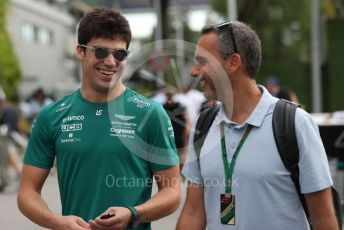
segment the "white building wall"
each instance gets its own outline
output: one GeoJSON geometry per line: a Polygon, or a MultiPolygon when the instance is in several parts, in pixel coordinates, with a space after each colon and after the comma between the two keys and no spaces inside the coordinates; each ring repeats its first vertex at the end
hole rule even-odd
{"type": "Polygon", "coordinates": [[[74,32],[75,34],[75,22],[72,17],[44,3],[31,0],[11,0],[7,16],[7,20],[8,30],[10,34],[14,48],[20,62],[22,70],[22,82],[18,89],[20,97],[25,97],[32,93],[38,87],[43,87],[46,92],[51,93],[55,90],[57,86],[75,82],[75,56],[71,51],[75,45],[74,32]],[[38,28],[43,28],[51,31],[53,40],[52,44],[41,44],[36,41],[29,41],[23,37],[22,27],[26,22],[38,28]]]}

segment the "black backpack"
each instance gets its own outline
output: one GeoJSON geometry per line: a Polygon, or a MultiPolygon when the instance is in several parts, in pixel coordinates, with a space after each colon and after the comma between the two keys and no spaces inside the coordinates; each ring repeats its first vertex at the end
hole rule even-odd
{"type": "MultiPolygon", "coordinates": [[[[304,195],[301,194],[299,180],[299,168],[298,164],[299,160],[299,153],[295,131],[295,114],[297,105],[281,98],[277,103],[273,113],[272,123],[274,136],[277,147],[281,158],[286,168],[290,171],[292,180],[295,185],[298,195],[306,215],[309,221],[309,214],[304,195]]],[[[199,159],[201,149],[208,132],[219,110],[220,106],[217,104],[202,111],[197,121],[194,136],[194,142],[193,142],[197,159],[199,159]]],[[[332,193],[333,203],[339,229],[342,229],[341,204],[340,196],[334,187],[331,187],[332,193]]]]}

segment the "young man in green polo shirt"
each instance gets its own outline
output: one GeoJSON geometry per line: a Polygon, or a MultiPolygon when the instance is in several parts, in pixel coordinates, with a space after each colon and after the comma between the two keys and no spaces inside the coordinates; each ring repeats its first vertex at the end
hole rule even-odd
{"type": "Polygon", "coordinates": [[[108,9],[96,9],[84,17],[79,24],[76,53],[81,65],[83,78],[81,88],[45,108],[39,113],[33,126],[27,150],[25,154],[22,181],[18,196],[18,205],[22,213],[34,222],[49,229],[122,229],[127,228],[150,229],[150,222],[168,215],[177,209],[180,201],[179,164],[174,143],[173,130],[169,119],[162,106],[140,95],[123,85],[122,77],[131,37],[131,32],[127,20],[118,12],[108,9]],[[53,213],[47,206],[41,196],[41,190],[56,157],[57,163],[57,170],[62,206],[62,214],[53,213]],[[151,198],[153,175],[158,185],[158,192],[151,198]]]}

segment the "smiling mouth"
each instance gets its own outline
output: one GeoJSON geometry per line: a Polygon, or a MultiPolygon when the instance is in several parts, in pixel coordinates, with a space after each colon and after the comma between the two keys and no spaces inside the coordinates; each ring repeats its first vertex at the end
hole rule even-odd
{"type": "Polygon", "coordinates": [[[118,72],[116,71],[118,70],[106,70],[98,68],[97,67],[98,72],[99,72],[104,75],[109,77],[118,72]]]}

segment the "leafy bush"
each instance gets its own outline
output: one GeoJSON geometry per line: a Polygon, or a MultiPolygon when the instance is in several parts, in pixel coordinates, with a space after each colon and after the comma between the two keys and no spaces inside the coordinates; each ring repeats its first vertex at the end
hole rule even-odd
{"type": "Polygon", "coordinates": [[[0,3],[0,62],[0,84],[5,91],[8,98],[12,99],[16,98],[17,94],[17,85],[19,84],[21,76],[21,72],[19,62],[15,53],[8,33],[6,29],[6,10],[8,6],[8,0],[1,0],[0,3]]]}

